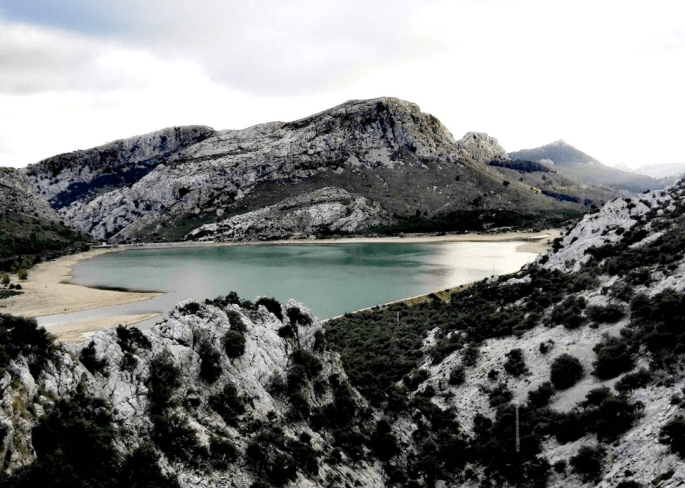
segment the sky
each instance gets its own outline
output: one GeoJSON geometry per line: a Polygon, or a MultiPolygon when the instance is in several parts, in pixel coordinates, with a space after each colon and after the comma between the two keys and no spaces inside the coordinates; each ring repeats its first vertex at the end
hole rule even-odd
{"type": "Polygon", "coordinates": [[[391,96],[417,103],[423,111],[439,118],[457,140],[470,131],[487,132],[508,151],[537,147],[561,139],[609,165],[625,164],[634,168],[647,164],[685,162],[685,91],[685,2],[681,0],[618,1],[608,0],[423,0],[300,0],[193,0],[0,0],[0,166],[22,167],[57,154],[86,148],[172,126],[200,124],[220,129],[240,129],[264,122],[295,120],[351,100],[391,96]]]}

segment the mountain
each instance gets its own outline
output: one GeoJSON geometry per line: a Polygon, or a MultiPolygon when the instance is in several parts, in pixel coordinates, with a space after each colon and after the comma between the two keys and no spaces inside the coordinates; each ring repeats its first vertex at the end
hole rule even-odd
{"type": "Polygon", "coordinates": [[[511,159],[521,159],[535,161],[551,161],[558,172],[566,176],[572,177],[585,184],[602,185],[635,193],[639,193],[643,191],[663,188],[664,184],[648,176],[636,174],[609,167],[592,157],[568,144],[563,139],[537,148],[515,151],[508,154],[511,159]]]}
{"type": "Polygon", "coordinates": [[[46,201],[37,197],[28,179],[16,169],[0,167],[0,270],[15,272],[21,268],[28,268],[37,262],[53,258],[66,253],[85,249],[90,245],[91,239],[67,227],[57,213],[46,201]]]}
{"type": "MultiPolygon", "coordinates": [[[[222,221],[284,203],[295,197],[302,212],[312,214],[305,203],[307,196],[328,188],[335,201],[328,202],[334,207],[341,192],[348,192],[350,201],[365,199],[364,207],[350,207],[343,211],[357,214],[343,227],[328,221],[318,225],[293,227],[288,232],[317,235],[366,231],[370,226],[392,224],[402,218],[417,217],[427,220],[456,211],[469,211],[480,224],[490,225],[507,213],[532,219],[543,214],[578,215],[584,205],[552,199],[524,182],[510,181],[486,163],[508,157],[496,140],[482,133],[469,133],[458,142],[434,116],[422,113],[417,105],[390,97],[372,100],[352,101],[295,122],[272,122],[240,130],[215,131],[205,127],[173,128],[88,150],[62,155],[29,166],[25,172],[38,195],[48,200],[66,222],[96,238],[118,243],[139,240],[179,240],[193,237],[192,231],[204,225],[230,227],[222,221]]],[[[325,204],[318,192],[317,205],[325,204]]],[[[208,226],[201,233],[208,236],[208,226]]]]}
{"type": "Polygon", "coordinates": [[[100,330],[82,345],[54,344],[45,329],[28,320],[0,314],[0,454],[3,458],[2,486],[89,486],[264,487],[397,486],[483,486],[636,488],[649,486],[676,487],[685,484],[683,436],[685,432],[682,359],[685,348],[685,180],[668,189],[613,200],[554,242],[553,250],[513,275],[494,277],[450,292],[449,301],[381,306],[320,323],[304,305],[291,300],[282,305],[273,299],[242,300],[234,293],[201,303],[190,300],[179,303],[150,331],[120,328],[100,330]]]}
{"type": "Polygon", "coordinates": [[[655,178],[660,178],[678,176],[685,174],[685,163],[672,163],[668,164],[654,164],[641,166],[635,170],[635,172],[655,178]]]}

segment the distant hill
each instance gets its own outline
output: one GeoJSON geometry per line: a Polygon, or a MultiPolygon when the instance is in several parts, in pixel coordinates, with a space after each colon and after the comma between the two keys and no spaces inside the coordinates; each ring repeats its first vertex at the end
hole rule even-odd
{"type": "Polygon", "coordinates": [[[661,178],[681,175],[685,174],[685,163],[670,163],[668,164],[656,164],[639,166],[635,172],[641,174],[649,176],[653,178],[661,178]]]}
{"type": "Polygon", "coordinates": [[[558,172],[564,175],[572,177],[587,184],[603,185],[630,192],[639,193],[647,190],[660,189],[664,187],[663,183],[649,176],[631,173],[607,166],[591,156],[579,150],[562,140],[547,145],[532,149],[526,149],[512,152],[508,155],[513,159],[522,159],[535,161],[546,160],[552,161],[558,172]]]}

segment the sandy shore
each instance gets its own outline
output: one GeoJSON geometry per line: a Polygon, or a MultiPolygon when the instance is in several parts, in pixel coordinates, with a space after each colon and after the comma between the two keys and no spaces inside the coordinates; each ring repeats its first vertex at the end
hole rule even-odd
{"type": "MultiPolygon", "coordinates": [[[[97,249],[75,255],[65,256],[53,261],[42,263],[30,270],[28,280],[20,282],[25,294],[0,301],[0,312],[29,317],[64,314],[125,304],[151,299],[163,295],[159,293],[126,292],[96,289],[69,283],[74,265],[80,261],[106,253],[131,249],[158,249],[183,247],[254,245],[290,245],[376,243],[428,243],[451,242],[494,242],[526,240],[530,242],[518,247],[518,252],[544,253],[551,245],[552,240],[561,235],[561,229],[549,229],[537,233],[515,232],[495,234],[465,234],[440,236],[410,235],[403,237],[346,238],[319,240],[296,240],[242,243],[171,243],[149,244],[142,246],[121,246],[117,248],[97,249]]],[[[97,330],[118,324],[131,325],[154,317],[158,314],[98,318],[46,326],[48,330],[56,335],[59,340],[80,343],[97,330]]],[[[20,283],[14,275],[11,282],[20,283]]]]}
{"type": "Polygon", "coordinates": [[[114,249],[97,249],[82,253],[62,257],[50,262],[40,263],[29,271],[28,279],[24,281],[17,280],[16,275],[12,277],[12,283],[21,283],[23,294],[0,301],[1,312],[27,317],[37,317],[49,315],[72,313],[87,310],[125,304],[154,298],[163,295],[159,293],[146,293],[103,290],[67,283],[72,277],[71,273],[74,265],[81,260],[88,259],[115,250],[114,249]]]}

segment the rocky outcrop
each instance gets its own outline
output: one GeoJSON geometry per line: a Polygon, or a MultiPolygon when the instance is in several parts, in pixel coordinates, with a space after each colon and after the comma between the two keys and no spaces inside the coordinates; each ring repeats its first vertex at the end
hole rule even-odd
{"type": "Polygon", "coordinates": [[[305,238],[309,236],[352,233],[389,222],[390,218],[381,208],[378,203],[371,202],[363,197],[355,196],[344,190],[337,188],[325,188],[287,199],[275,205],[227,219],[215,224],[207,224],[191,232],[186,238],[196,240],[241,241],[289,239],[294,237],[305,238]]]}
{"type": "MultiPolygon", "coordinates": [[[[116,446],[123,457],[159,434],[153,434],[160,410],[168,417],[180,418],[195,440],[184,439],[180,449],[196,449],[208,457],[217,438],[237,448],[238,458],[220,469],[199,468],[207,459],[179,461],[167,447],[157,447],[161,455],[158,462],[165,472],[177,478],[182,487],[249,487],[264,474],[266,459],[257,466],[245,457],[247,447],[273,431],[288,442],[306,439],[307,450],[319,459],[316,470],[287,474],[293,480],[288,486],[325,486],[324,480],[343,476],[358,486],[385,487],[385,476],[373,456],[353,462],[344,454],[327,458],[334,448],[331,437],[324,431],[315,431],[295,413],[283,390],[293,366],[295,352],[320,365],[311,381],[301,377],[306,386],[300,394],[311,409],[323,407],[335,401],[328,379],[334,377],[336,386],[347,382],[337,353],[323,351],[321,325],[305,306],[292,300],[276,310],[281,319],[262,306],[248,309],[229,304],[215,306],[188,301],[180,303],[168,313],[168,317],[137,340],[126,342],[115,328],[102,330],[80,347],[63,343],[37,376],[33,375],[23,355],[12,363],[0,381],[0,420],[4,433],[0,452],[5,460],[4,470],[11,473],[35,460],[36,456],[32,443],[32,429],[62,401],[70,402],[78,391],[90,397],[103,399],[111,408],[117,433],[116,446]],[[153,389],[168,386],[151,383],[155,361],[162,360],[167,373],[176,369],[181,377],[164,405],[154,405],[153,389]],[[213,398],[225,391],[231,392],[230,404],[245,406],[230,419],[213,398]],[[244,336],[244,351],[240,354],[224,352],[226,335],[231,332],[244,336]],[[214,351],[215,376],[209,381],[204,371],[208,351],[214,351]],[[90,353],[90,370],[78,359],[85,356],[84,349],[90,353]],[[283,328],[293,331],[295,335],[284,337],[283,328]]],[[[363,409],[366,401],[355,392],[349,399],[363,409]]]]}
{"type": "Polygon", "coordinates": [[[58,222],[60,218],[55,210],[44,200],[36,196],[28,179],[16,169],[0,167],[0,207],[3,211],[27,216],[50,222],[58,222]]]}
{"type": "Polygon", "coordinates": [[[41,161],[22,170],[27,176],[37,194],[57,209],[61,209],[77,201],[90,200],[98,194],[110,191],[115,188],[130,185],[134,183],[171,155],[214,134],[214,130],[204,126],[186,126],[169,128],[139,136],[116,141],[91,149],[62,154],[41,161]]]}
{"type": "MultiPolygon", "coordinates": [[[[471,208],[538,212],[542,207],[564,208],[519,183],[503,188],[504,176],[486,166],[489,160],[506,158],[506,154],[496,141],[484,134],[470,133],[458,143],[435,117],[422,113],[417,105],[392,98],[380,98],[375,100],[352,101],[298,121],[267,123],[241,130],[226,130],[213,133],[207,128],[194,128],[187,137],[176,136],[177,144],[160,148],[152,142],[144,144],[136,138],[118,142],[119,146],[48,160],[30,168],[27,173],[38,193],[49,199],[67,221],[95,238],[117,242],[152,238],[176,240],[201,225],[221,220],[223,216],[254,211],[297,195],[328,187],[337,187],[378,204],[390,215],[415,215],[417,211],[425,215],[471,208]]],[[[158,142],[162,136],[152,134],[148,137],[158,142]]]]}
{"type": "Polygon", "coordinates": [[[510,159],[505,150],[501,147],[496,139],[484,133],[474,132],[469,132],[461,139],[456,143],[464,155],[480,162],[489,162],[495,160],[503,161],[510,159]]]}

